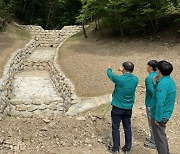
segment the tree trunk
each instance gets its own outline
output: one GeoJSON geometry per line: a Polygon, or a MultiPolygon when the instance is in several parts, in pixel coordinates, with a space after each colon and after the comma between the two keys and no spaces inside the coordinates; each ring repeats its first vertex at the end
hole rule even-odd
{"type": "Polygon", "coordinates": [[[19,18],[21,15],[21,10],[23,9],[21,9],[23,6],[23,1],[21,4],[20,10],[19,8],[17,17],[19,18]]]}
{"type": "Polygon", "coordinates": [[[34,12],[34,5],[33,5],[31,17],[30,22],[31,25],[32,23],[34,12]]]}
{"type": "Polygon", "coordinates": [[[85,31],[84,23],[82,23],[83,32],[85,37],[86,38],[87,38],[86,29],[85,31]]]}
{"type": "Polygon", "coordinates": [[[143,28],[143,32],[145,37],[148,36],[146,34],[146,30],[144,26],[143,28]]]}
{"type": "MultiPolygon", "coordinates": [[[[159,27],[158,20],[157,16],[155,20],[156,22],[155,26],[156,24],[156,31],[158,31],[159,27]]],[[[159,4],[159,0],[157,0],[155,1],[156,9],[157,10],[158,10],[159,4]]]]}
{"type": "Polygon", "coordinates": [[[97,19],[95,17],[95,31],[99,30],[98,29],[97,19]]]}
{"type": "Polygon", "coordinates": [[[20,17],[22,17],[26,7],[26,2],[28,1],[24,0],[24,3],[21,15],[20,17]]]}
{"type": "Polygon", "coordinates": [[[46,27],[47,30],[50,19],[52,7],[52,4],[54,3],[50,2],[50,7],[47,20],[46,27]]]}
{"type": "Polygon", "coordinates": [[[154,30],[155,33],[157,31],[156,27],[151,19],[151,24],[154,30]]]}
{"type": "Polygon", "coordinates": [[[121,32],[121,36],[124,37],[124,33],[122,27],[121,21],[119,21],[120,30],[121,32]]]}
{"type": "Polygon", "coordinates": [[[160,30],[159,29],[158,17],[157,19],[156,17],[156,31],[160,30]]]}
{"type": "Polygon", "coordinates": [[[98,17],[98,26],[100,31],[101,31],[101,27],[100,22],[98,17]]]}

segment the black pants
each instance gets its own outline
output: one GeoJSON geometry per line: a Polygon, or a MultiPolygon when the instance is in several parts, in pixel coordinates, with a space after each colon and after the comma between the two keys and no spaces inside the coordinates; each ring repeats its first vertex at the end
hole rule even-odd
{"type": "Polygon", "coordinates": [[[131,149],[132,145],[132,136],[131,125],[131,121],[132,109],[128,110],[127,109],[123,109],[113,106],[112,109],[111,113],[112,125],[112,129],[113,145],[113,150],[115,151],[119,151],[120,143],[120,133],[119,129],[121,120],[122,122],[125,135],[125,147],[127,150],[128,152],[131,149]]]}
{"type": "Polygon", "coordinates": [[[160,125],[155,125],[155,119],[151,119],[152,128],[154,136],[155,142],[157,148],[158,154],[169,154],[169,149],[168,142],[165,130],[166,128],[166,124],[168,120],[167,119],[163,119],[159,124],[160,125]]]}

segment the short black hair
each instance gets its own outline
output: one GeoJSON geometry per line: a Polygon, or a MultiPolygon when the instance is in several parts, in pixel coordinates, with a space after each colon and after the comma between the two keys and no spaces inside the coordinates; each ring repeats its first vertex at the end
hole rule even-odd
{"type": "Polygon", "coordinates": [[[171,63],[164,60],[160,61],[159,61],[157,65],[157,69],[161,72],[163,76],[167,76],[171,74],[173,70],[173,67],[171,63]]]}
{"type": "Polygon", "coordinates": [[[157,70],[157,63],[159,63],[155,60],[151,60],[146,64],[152,67],[154,72],[155,71],[157,70]]]}
{"type": "Polygon", "coordinates": [[[128,61],[127,61],[122,64],[122,65],[126,71],[133,72],[134,68],[134,64],[132,62],[128,61]]]}

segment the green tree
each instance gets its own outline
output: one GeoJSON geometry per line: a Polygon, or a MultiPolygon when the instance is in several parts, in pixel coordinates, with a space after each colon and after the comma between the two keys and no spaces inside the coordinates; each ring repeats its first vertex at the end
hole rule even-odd
{"type": "MultiPolygon", "coordinates": [[[[108,28],[110,28],[114,31],[118,32],[118,30],[123,37],[127,33],[131,34],[130,33],[142,31],[143,31],[145,35],[147,31],[149,32],[153,31],[154,33],[158,32],[161,28],[161,27],[165,27],[167,22],[170,23],[174,21],[177,23],[179,22],[180,14],[179,15],[180,5],[180,0],[162,0],[164,1],[156,0],[152,1],[136,0],[103,0],[105,1],[99,0],[81,0],[82,6],[82,11],[81,9],[80,14],[78,17],[78,21],[85,23],[89,21],[95,20],[95,24],[97,19],[99,18],[101,19],[103,24],[108,28]]],[[[97,28],[97,24],[96,24],[96,28],[97,28]]]]}

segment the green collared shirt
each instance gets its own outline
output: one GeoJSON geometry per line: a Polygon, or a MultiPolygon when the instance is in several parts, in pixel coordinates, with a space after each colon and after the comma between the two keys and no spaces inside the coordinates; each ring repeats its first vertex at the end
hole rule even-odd
{"type": "Polygon", "coordinates": [[[157,86],[156,84],[155,89],[152,100],[151,113],[151,118],[155,119],[157,122],[161,122],[163,118],[164,119],[170,119],[171,116],[174,109],[175,102],[176,96],[176,85],[173,79],[169,76],[162,76],[157,82],[157,86]]]}
{"type": "Polygon", "coordinates": [[[149,107],[151,107],[151,101],[154,91],[154,77],[157,76],[157,72],[153,71],[154,72],[150,72],[148,76],[146,77],[145,82],[146,90],[145,105],[149,107]]]}
{"type": "Polygon", "coordinates": [[[116,75],[112,73],[112,69],[110,68],[108,68],[107,71],[107,76],[114,82],[115,86],[112,96],[112,105],[123,109],[132,109],[134,102],[135,96],[135,92],[138,82],[138,78],[134,75],[131,73],[126,73],[122,75],[116,75]]]}

